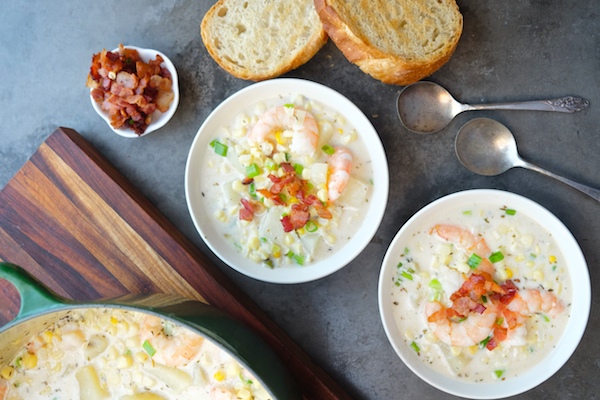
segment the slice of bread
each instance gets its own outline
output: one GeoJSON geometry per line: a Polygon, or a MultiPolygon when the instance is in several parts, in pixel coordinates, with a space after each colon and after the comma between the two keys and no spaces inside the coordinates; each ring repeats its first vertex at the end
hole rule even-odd
{"type": "Polygon", "coordinates": [[[314,0],[317,11],[328,35],[349,61],[359,66],[362,71],[385,83],[403,85],[408,85],[432,74],[448,61],[455,50],[462,32],[463,19],[455,0],[314,0]]]}
{"type": "Polygon", "coordinates": [[[310,60],[323,46],[328,39],[314,6],[313,0],[219,0],[205,15],[201,24],[201,36],[208,52],[221,67],[231,74],[242,79],[257,81],[273,78],[298,67],[310,60]]]}

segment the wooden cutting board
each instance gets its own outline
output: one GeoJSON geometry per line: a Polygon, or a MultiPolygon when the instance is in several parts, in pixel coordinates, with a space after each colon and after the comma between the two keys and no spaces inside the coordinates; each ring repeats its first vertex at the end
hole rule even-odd
{"type": "MultiPolygon", "coordinates": [[[[244,293],[237,287],[121,174],[75,130],[59,127],[41,146],[25,165],[0,192],[0,259],[21,266],[59,295],[81,301],[115,297],[130,293],[151,293],[162,292],[186,296],[215,306],[244,322],[266,340],[289,367],[303,391],[305,399],[351,399],[341,387],[319,367],[244,293]]],[[[4,281],[0,283],[0,326],[17,314],[19,304],[17,291],[4,281]]]]}

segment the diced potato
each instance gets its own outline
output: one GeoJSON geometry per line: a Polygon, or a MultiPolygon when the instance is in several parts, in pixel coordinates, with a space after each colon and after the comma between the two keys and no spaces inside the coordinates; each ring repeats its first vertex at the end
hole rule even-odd
{"type": "Polygon", "coordinates": [[[110,394],[101,386],[97,371],[92,365],[86,365],[78,370],[75,375],[79,385],[80,398],[88,400],[99,400],[109,398],[110,394]]]}
{"type": "Polygon", "coordinates": [[[159,363],[155,363],[153,368],[147,370],[153,375],[168,385],[176,391],[180,392],[184,390],[190,386],[192,382],[192,377],[184,371],[176,368],[164,365],[159,363]]]}

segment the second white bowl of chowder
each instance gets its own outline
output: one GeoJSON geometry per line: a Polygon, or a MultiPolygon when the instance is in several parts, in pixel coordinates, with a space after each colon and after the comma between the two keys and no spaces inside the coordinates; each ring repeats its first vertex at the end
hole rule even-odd
{"type": "Polygon", "coordinates": [[[277,79],[252,85],[236,93],[217,107],[201,127],[191,148],[186,169],[186,194],[191,216],[202,237],[213,252],[234,269],[253,278],[274,283],[294,283],[310,281],[331,274],[351,262],[370,242],[381,222],[387,201],[389,180],[387,162],[380,139],[367,118],[355,105],[339,93],[317,83],[296,79],[277,79]]]}
{"type": "Polygon", "coordinates": [[[384,258],[379,280],[379,308],[386,334],[395,351],[409,368],[425,381],[443,391],[467,398],[500,398],[519,394],[536,386],[548,379],[564,365],[575,350],[584,332],[589,317],[591,293],[588,269],[581,250],[569,230],[550,212],[535,202],[516,194],[497,190],[468,190],[443,197],[420,210],[402,227],[392,242],[384,258]]]}

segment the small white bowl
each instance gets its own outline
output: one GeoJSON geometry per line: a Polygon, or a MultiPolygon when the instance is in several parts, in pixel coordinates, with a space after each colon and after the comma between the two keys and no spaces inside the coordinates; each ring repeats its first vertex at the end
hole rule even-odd
{"type": "Polygon", "coordinates": [[[186,198],[191,217],[200,235],[207,245],[218,257],[232,268],[245,275],[265,282],[290,284],[312,281],[331,274],[347,265],[367,246],[375,234],[382,220],[387,203],[389,186],[389,174],[386,156],[380,139],[375,129],[361,110],[343,95],[323,85],[308,80],[279,78],[250,85],[234,94],[221,103],[202,124],[192,144],[188,157],[185,175],[186,198]],[[209,213],[207,204],[214,200],[203,197],[200,188],[200,170],[203,166],[202,161],[210,140],[219,129],[230,124],[233,118],[243,110],[255,104],[280,97],[285,98],[294,95],[302,95],[332,108],[342,115],[356,130],[362,138],[365,145],[364,151],[372,161],[372,168],[375,181],[368,211],[359,230],[344,246],[325,259],[316,261],[304,266],[284,266],[270,269],[261,264],[249,260],[236,250],[231,242],[224,238],[215,227],[215,217],[209,213]]]}
{"type": "Polygon", "coordinates": [[[393,348],[408,368],[427,383],[449,394],[474,399],[494,399],[517,395],[536,387],[548,379],[564,365],[575,351],[584,333],[589,316],[591,304],[591,288],[588,268],[580,247],[570,232],[560,220],[545,208],[529,199],[513,193],[497,190],[484,190],[463,191],[440,198],[420,210],[404,224],[395,237],[385,255],[380,273],[378,289],[378,298],[380,314],[385,332],[393,348]],[[435,371],[422,361],[414,350],[405,344],[403,333],[398,330],[393,312],[390,290],[393,276],[396,272],[398,255],[402,253],[407,240],[418,227],[431,221],[432,215],[439,215],[440,210],[451,209],[463,206],[467,208],[476,203],[501,207],[508,205],[532,219],[552,234],[568,264],[573,296],[567,325],[556,347],[540,362],[519,376],[492,383],[471,383],[451,378],[435,371]]]}
{"type": "MultiPolygon", "coordinates": [[[[137,50],[141,59],[145,62],[155,58],[158,53],[164,60],[161,65],[167,69],[170,73],[172,78],[172,89],[174,94],[174,98],[168,110],[164,113],[157,110],[153,113],[151,122],[148,126],[143,134],[137,135],[133,130],[125,128],[116,129],[112,127],[107,111],[102,110],[101,106],[90,96],[92,105],[95,110],[106,122],[115,133],[123,137],[130,138],[137,138],[145,136],[150,133],[157,130],[165,125],[172,117],[176,111],[179,103],[179,97],[178,77],[176,69],[174,65],[167,56],[157,50],[140,48],[133,46],[124,46],[125,48],[137,50]]],[[[112,50],[113,53],[119,53],[119,48],[112,50]]]]}

